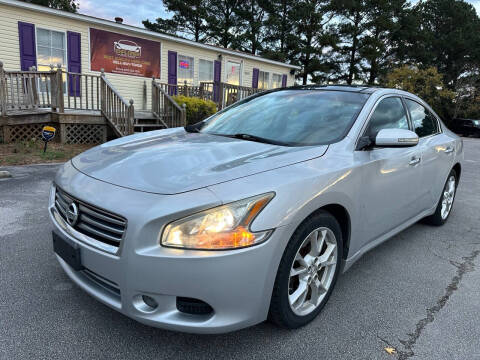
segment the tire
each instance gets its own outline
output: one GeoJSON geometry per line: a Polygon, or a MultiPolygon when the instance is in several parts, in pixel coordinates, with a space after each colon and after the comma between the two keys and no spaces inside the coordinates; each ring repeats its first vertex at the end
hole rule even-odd
{"type": "Polygon", "coordinates": [[[292,236],[285,250],[280,263],[273,290],[269,313],[269,320],[282,327],[291,329],[301,327],[312,321],[320,312],[328,300],[333,290],[340,270],[343,253],[343,243],[341,229],[337,220],[328,212],[321,210],[306,219],[296,230],[292,236]],[[307,288],[292,306],[290,303],[306,286],[307,288]],[[299,275],[290,276],[291,270],[302,271],[299,275]],[[312,246],[314,240],[317,245],[317,251],[312,246]],[[304,259],[299,263],[297,255],[304,259]],[[311,254],[319,254],[312,258],[311,254]],[[303,298],[303,306],[299,305],[303,298]],[[331,250],[334,243],[336,248],[331,250]],[[308,268],[305,264],[311,264],[308,268]],[[321,267],[320,263],[326,265],[321,267]],[[320,282],[322,286],[317,287],[320,282]]]}
{"type": "Polygon", "coordinates": [[[456,193],[456,189],[458,184],[458,178],[456,172],[452,169],[448,176],[434,214],[425,218],[425,222],[428,224],[436,226],[440,226],[446,223],[451,213],[456,193]],[[442,206],[447,205],[443,202],[446,201],[449,207],[446,215],[442,206]],[[451,190],[452,182],[452,177],[454,182],[453,186],[453,190],[451,190]],[[445,196],[447,191],[449,191],[449,196],[445,196]]]}

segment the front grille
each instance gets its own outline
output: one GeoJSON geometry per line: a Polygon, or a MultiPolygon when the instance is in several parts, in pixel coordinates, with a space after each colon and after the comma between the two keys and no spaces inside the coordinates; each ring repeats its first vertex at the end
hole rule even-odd
{"type": "Polygon", "coordinates": [[[126,228],[126,220],[119,215],[115,215],[83,202],[75,198],[56,187],[55,202],[55,206],[61,216],[68,223],[77,231],[100,242],[113,246],[118,248],[125,232],[126,228]],[[67,219],[67,211],[72,202],[76,205],[78,212],[77,220],[72,226],[67,219]]]}

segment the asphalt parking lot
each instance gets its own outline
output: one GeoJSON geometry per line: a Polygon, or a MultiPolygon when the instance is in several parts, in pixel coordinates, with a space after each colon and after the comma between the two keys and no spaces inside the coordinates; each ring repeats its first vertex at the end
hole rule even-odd
{"type": "Polygon", "coordinates": [[[170,358],[209,359],[218,358],[241,359],[396,359],[480,359],[480,139],[464,139],[466,159],[453,211],[447,225],[438,228],[420,224],[415,225],[368,253],[340,278],[332,297],[318,318],[306,327],[292,331],[280,329],[268,323],[224,335],[190,335],[147,327],[125,317],[98,302],[75,286],[62,271],[53,254],[51,242],[51,226],[46,210],[49,187],[58,165],[43,165],[5,168],[13,174],[13,178],[0,181],[0,359],[81,359],[170,358]],[[390,355],[383,349],[388,346],[395,348],[397,353],[390,355]]]}

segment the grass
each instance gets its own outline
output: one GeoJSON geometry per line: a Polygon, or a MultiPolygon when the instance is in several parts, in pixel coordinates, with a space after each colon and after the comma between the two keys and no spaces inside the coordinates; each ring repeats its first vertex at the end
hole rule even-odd
{"type": "Polygon", "coordinates": [[[52,142],[48,144],[46,153],[43,152],[44,142],[40,140],[32,139],[31,140],[18,142],[10,144],[0,144],[0,166],[13,165],[20,165],[44,163],[64,162],[95,145],[92,144],[85,145],[73,144],[61,144],[52,142]]]}

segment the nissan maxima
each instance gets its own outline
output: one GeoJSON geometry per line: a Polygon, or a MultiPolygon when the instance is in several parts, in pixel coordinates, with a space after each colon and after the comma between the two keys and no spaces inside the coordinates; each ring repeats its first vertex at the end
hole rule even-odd
{"type": "Polygon", "coordinates": [[[99,301],[140,322],[157,327],[195,333],[221,333],[247,327],[269,319],[282,327],[297,328],[313,320],[329,299],[338,277],[366,252],[420,220],[436,225],[443,225],[450,215],[462,169],[463,142],[449,131],[428,104],[410,93],[391,89],[337,86],[307,86],[281,89],[258,94],[243,100],[194,125],[132,135],[111,141],[86,151],[62,166],[55,179],[50,192],[49,213],[54,224],[53,247],[60,265],[73,282],[99,301]]]}

